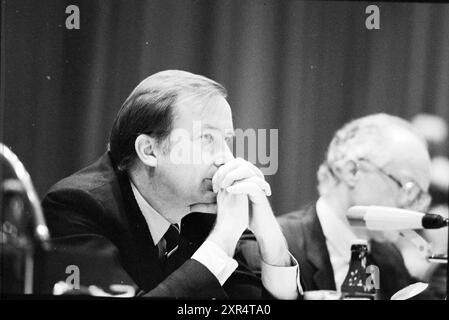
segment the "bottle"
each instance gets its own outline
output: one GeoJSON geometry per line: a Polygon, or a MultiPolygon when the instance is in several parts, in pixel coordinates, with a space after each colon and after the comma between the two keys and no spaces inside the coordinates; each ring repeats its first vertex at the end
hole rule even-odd
{"type": "Polygon", "coordinates": [[[341,291],[343,300],[375,300],[376,291],[374,287],[367,284],[369,273],[366,272],[367,264],[368,244],[366,240],[360,240],[355,241],[351,246],[351,258],[348,272],[341,287],[341,291]]]}

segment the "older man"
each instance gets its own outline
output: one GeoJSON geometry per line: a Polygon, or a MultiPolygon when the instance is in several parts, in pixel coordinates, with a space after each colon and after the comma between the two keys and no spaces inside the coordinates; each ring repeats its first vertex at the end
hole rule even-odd
{"type": "MultiPolygon", "coordinates": [[[[129,96],[118,113],[111,132],[108,152],[92,165],[57,183],[44,198],[43,206],[51,233],[60,251],[81,253],[77,257],[82,285],[97,284],[107,289],[110,284],[131,284],[150,297],[224,298],[256,297],[263,291],[277,298],[288,299],[298,297],[300,290],[298,283],[298,264],[290,257],[285,240],[273,214],[266,196],[270,194],[270,189],[259,169],[246,161],[234,158],[228,146],[233,134],[232,112],[226,99],[226,91],[221,85],[205,77],[182,71],[170,70],[154,74],[139,84],[129,96]],[[245,270],[243,262],[237,271],[238,263],[233,258],[240,237],[248,227],[253,232],[261,249],[262,265],[262,283],[266,291],[260,290],[258,278],[245,270]],[[190,215],[192,211],[217,212],[214,226],[190,215]]],[[[73,264],[70,259],[59,259],[60,273],[66,271],[60,260],[73,264]]]]}
{"type": "Polygon", "coordinates": [[[301,278],[305,290],[339,290],[349,269],[351,245],[358,237],[370,240],[370,263],[378,265],[380,273],[380,290],[379,295],[383,298],[389,298],[392,294],[410,284],[413,280],[404,263],[400,248],[392,243],[407,245],[405,242],[384,234],[368,234],[365,230],[355,228],[350,225],[346,216],[349,207],[357,205],[375,205],[422,210],[426,208],[429,202],[428,190],[430,179],[430,161],[425,142],[409,123],[399,118],[385,114],[375,114],[352,121],[336,132],[329,146],[326,158],[320,167],[318,173],[318,188],[320,197],[317,202],[302,210],[293,212],[278,218],[287,239],[290,251],[298,260],[301,270],[301,278]]]}

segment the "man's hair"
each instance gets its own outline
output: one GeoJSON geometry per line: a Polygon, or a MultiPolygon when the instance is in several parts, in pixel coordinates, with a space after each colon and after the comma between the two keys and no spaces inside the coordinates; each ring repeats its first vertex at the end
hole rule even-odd
{"type": "Polygon", "coordinates": [[[356,119],[348,123],[336,132],[327,150],[326,158],[320,167],[317,173],[319,194],[323,195],[327,193],[330,187],[338,182],[338,176],[335,175],[336,168],[340,167],[346,160],[355,160],[358,158],[364,158],[376,161],[376,160],[385,156],[385,147],[388,142],[390,130],[396,128],[405,130],[413,134],[426,145],[424,138],[409,122],[398,117],[383,113],[379,113],[356,119]]]}
{"type": "Polygon", "coordinates": [[[137,156],[135,149],[135,139],[141,134],[146,134],[156,139],[157,143],[163,143],[172,130],[175,113],[174,106],[181,99],[192,97],[204,99],[217,95],[226,98],[227,94],[226,89],[218,83],[203,76],[179,70],[165,70],[152,75],[141,82],[132,92],[123,104],[114,121],[110,135],[108,149],[118,169],[124,171],[129,169],[137,156]]]}

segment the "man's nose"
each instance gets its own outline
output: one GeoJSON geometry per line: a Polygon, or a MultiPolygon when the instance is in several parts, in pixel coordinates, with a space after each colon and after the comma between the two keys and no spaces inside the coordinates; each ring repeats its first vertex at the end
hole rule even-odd
{"type": "Polygon", "coordinates": [[[217,168],[234,159],[234,157],[228,145],[226,143],[222,151],[218,153],[217,154],[214,161],[214,164],[217,168]]]}

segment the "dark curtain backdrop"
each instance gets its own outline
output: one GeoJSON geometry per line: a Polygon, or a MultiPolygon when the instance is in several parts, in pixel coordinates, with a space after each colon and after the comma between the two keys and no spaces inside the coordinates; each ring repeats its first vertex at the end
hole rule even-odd
{"type": "Polygon", "coordinates": [[[4,63],[4,88],[3,140],[21,159],[28,169],[41,196],[56,181],[90,163],[105,151],[109,131],[116,112],[131,90],[146,76],[163,69],[181,69],[205,75],[222,83],[228,90],[236,128],[254,128],[279,129],[279,166],[277,174],[268,178],[273,188],[272,202],[277,213],[292,210],[316,198],[316,171],[334,131],[351,118],[382,111],[408,118],[419,112],[430,112],[449,119],[449,4],[378,3],[381,14],[381,30],[368,31],[365,27],[365,8],[370,2],[261,1],[255,0],[185,1],[39,0],[6,0],[3,7],[4,63]],[[65,7],[71,4],[79,5],[81,13],[81,30],[65,29],[65,7]]]}

